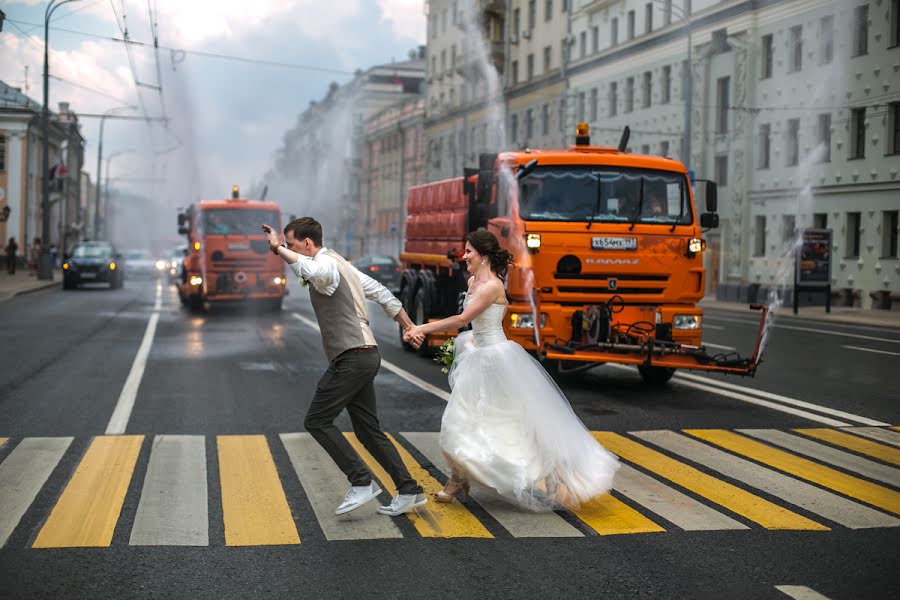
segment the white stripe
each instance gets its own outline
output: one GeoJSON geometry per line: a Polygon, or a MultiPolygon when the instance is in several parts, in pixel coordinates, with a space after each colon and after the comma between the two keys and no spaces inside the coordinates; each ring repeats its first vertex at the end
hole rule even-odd
{"type": "Polygon", "coordinates": [[[890,466],[873,461],[804,438],[781,431],[769,429],[740,429],[739,432],[772,444],[780,446],[795,453],[804,455],[877,481],[883,482],[900,488],[900,470],[890,466]]]}
{"type": "Polygon", "coordinates": [[[854,427],[848,429],[853,433],[891,445],[900,447],[900,432],[893,431],[876,427],[854,427]]]}
{"type": "Polygon", "coordinates": [[[146,328],[144,336],[120,395],[118,401],[105,432],[107,435],[114,434],[124,434],[133,409],[137,393],[142,379],[150,349],[153,341],[159,318],[159,312],[154,312],[151,316],[146,328]]]}
{"type": "Polygon", "coordinates": [[[614,480],[614,489],[679,527],[688,531],[719,530],[738,530],[749,529],[746,525],[726,516],[688,496],[625,464],[621,464],[614,480]]]}
{"type": "MultiPolygon", "coordinates": [[[[790,414],[832,426],[841,427],[851,425],[848,423],[839,421],[787,406],[749,396],[745,394],[739,393],[716,387],[709,386],[693,382],[683,379],[677,379],[678,385],[706,391],[711,393],[790,414]]],[[[627,365],[608,364],[611,367],[631,371],[635,370],[627,365]]]]}
{"type": "Polygon", "coordinates": [[[58,438],[24,438],[0,465],[0,540],[0,548],[4,545],[73,440],[72,436],[58,438]]]}
{"type": "Polygon", "coordinates": [[[736,391],[798,407],[868,425],[887,426],[888,424],[850,413],[808,402],[773,393],[742,386],[719,380],[688,373],[680,373],[675,377],[681,384],[683,379],[736,391]]]}
{"type": "MultiPolygon", "coordinates": [[[[449,393],[431,384],[407,371],[392,363],[382,358],[381,366],[390,371],[423,390],[436,396],[445,401],[449,401],[449,393]]],[[[303,323],[319,331],[319,327],[317,323],[297,313],[292,313],[292,316],[303,323]]]]}
{"type": "Polygon", "coordinates": [[[900,353],[881,350],[848,345],[841,345],[842,348],[873,353],[883,354],[888,355],[896,356],[900,356],[900,353]]]}
{"type": "MultiPolygon", "coordinates": [[[[776,323],[771,326],[778,328],[790,330],[800,331],[861,339],[891,343],[900,344],[900,340],[895,339],[867,336],[859,334],[850,333],[833,330],[826,330],[792,325],[788,325],[780,323],[776,323]]],[[[715,320],[726,322],[737,323],[748,325],[758,326],[758,322],[754,322],[737,319],[731,319],[717,316],[707,317],[704,318],[711,318],[715,320]]],[[[846,327],[852,327],[852,325],[842,325],[846,327]]]]}
{"type": "Polygon", "coordinates": [[[805,586],[785,585],[774,586],[779,591],[796,600],[829,600],[827,597],[805,586]]]}
{"type": "Polygon", "coordinates": [[[707,342],[702,342],[701,346],[706,346],[719,349],[730,351],[736,351],[735,347],[728,346],[715,344],[707,342]]]}
{"type": "Polygon", "coordinates": [[[130,538],[129,545],[209,546],[206,452],[204,436],[172,435],[158,435],[154,439],[148,466],[130,538]]]}
{"type": "Polygon", "coordinates": [[[704,329],[721,330],[725,330],[726,328],[722,326],[712,325],[708,323],[704,322],[702,328],[704,329]]]}
{"type": "Polygon", "coordinates": [[[655,431],[633,432],[635,436],[748,485],[851,529],[890,527],[900,526],[900,520],[774,470],[725,452],[699,441],[671,431],[655,431]]]}
{"type": "MultiPolygon", "coordinates": [[[[493,494],[473,484],[470,496],[516,538],[559,537],[584,537],[581,532],[555,513],[551,512],[534,513],[522,511],[499,499],[493,494]]],[[[438,433],[429,432],[401,433],[411,443],[438,469],[448,476],[451,472],[438,443],[438,433]]]]}
{"type": "Polygon", "coordinates": [[[161,283],[157,282],[156,291],[156,295],[153,310],[156,311],[160,311],[162,306],[161,302],[162,300],[162,290],[161,283]]]}
{"type": "Polygon", "coordinates": [[[327,540],[344,540],[401,538],[402,534],[388,516],[377,513],[378,498],[351,512],[336,517],[334,510],[342,500],[349,487],[347,479],[330,457],[308,433],[287,433],[279,435],[295,471],[302,485],[327,540]]]}

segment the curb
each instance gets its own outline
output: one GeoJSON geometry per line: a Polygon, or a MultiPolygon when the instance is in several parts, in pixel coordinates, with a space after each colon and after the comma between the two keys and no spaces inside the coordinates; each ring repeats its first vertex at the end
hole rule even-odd
{"type": "Polygon", "coordinates": [[[42,284],[26,288],[16,290],[4,295],[0,295],[0,301],[6,301],[18,296],[24,295],[36,292],[60,285],[61,285],[61,282],[54,279],[53,281],[49,281],[42,284]]]}
{"type": "MultiPolygon", "coordinates": [[[[900,318],[895,322],[889,322],[879,319],[877,315],[868,315],[861,312],[857,314],[825,313],[821,306],[823,313],[810,316],[801,314],[795,315],[791,313],[780,312],[775,314],[776,319],[804,320],[825,323],[833,323],[849,325],[860,325],[882,327],[893,329],[900,329],[900,318]]],[[[758,313],[749,309],[750,304],[720,303],[702,303],[698,305],[705,309],[716,309],[729,312],[742,313],[748,313],[756,316],[758,313]]]]}

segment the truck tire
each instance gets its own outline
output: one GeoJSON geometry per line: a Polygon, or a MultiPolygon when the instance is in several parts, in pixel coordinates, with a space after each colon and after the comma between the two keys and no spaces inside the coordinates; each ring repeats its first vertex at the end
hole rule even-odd
{"type": "Polygon", "coordinates": [[[663,386],[672,378],[675,372],[675,368],[639,365],[638,370],[645,383],[650,386],[656,387],[663,386]]]}
{"type": "MultiPolygon", "coordinates": [[[[429,308],[424,287],[419,287],[414,296],[412,307],[412,312],[409,316],[414,323],[418,325],[423,324],[428,322],[429,314],[429,308]]],[[[429,356],[431,353],[426,341],[416,352],[421,356],[429,356]]]]}
{"type": "Polygon", "coordinates": [[[188,296],[188,305],[189,309],[193,312],[204,312],[204,304],[202,296],[198,294],[188,296]]]}

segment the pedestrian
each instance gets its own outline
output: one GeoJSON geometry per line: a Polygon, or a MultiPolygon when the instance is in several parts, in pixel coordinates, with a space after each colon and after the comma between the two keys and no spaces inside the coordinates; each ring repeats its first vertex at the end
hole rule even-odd
{"type": "Polygon", "coordinates": [[[397,487],[398,493],[389,505],[377,508],[379,513],[396,517],[428,502],[422,488],[410,474],[396,449],[381,429],[377,415],[374,379],[380,367],[381,360],[376,341],[370,327],[366,300],[374,301],[405,330],[413,326],[400,301],[382,285],[356,269],[336,252],[323,246],[322,226],[313,218],[304,217],[293,220],[284,227],[284,244],[270,226],[263,224],[272,252],[281,257],[309,289],[311,303],[319,325],[324,350],[330,365],[320,380],[304,421],[305,428],[331,457],[348,478],[350,487],[343,501],[334,512],[339,515],[352,511],[378,496],[381,492],[370,471],[333,422],[346,407],[354,431],[362,444],[388,473],[397,487]]]}
{"type": "Polygon", "coordinates": [[[49,247],[48,252],[50,256],[51,264],[52,268],[58,268],[57,260],[58,258],[58,249],[56,244],[51,243],[49,247]]]}
{"type": "Polygon", "coordinates": [[[39,268],[40,257],[42,252],[42,243],[41,238],[35,237],[31,245],[29,253],[29,267],[31,276],[36,276],[38,272],[39,268]]]}
{"type": "Polygon", "coordinates": [[[7,271],[9,275],[15,275],[16,271],[16,265],[18,245],[14,237],[10,237],[8,243],[5,248],[7,265],[7,271]]]}

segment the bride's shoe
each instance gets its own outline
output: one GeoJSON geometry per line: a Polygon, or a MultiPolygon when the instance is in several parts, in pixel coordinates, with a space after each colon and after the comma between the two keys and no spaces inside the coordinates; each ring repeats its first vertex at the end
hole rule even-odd
{"type": "Polygon", "coordinates": [[[451,503],[460,489],[463,493],[463,501],[467,503],[469,496],[470,484],[467,480],[457,481],[450,479],[444,489],[439,491],[435,495],[435,501],[443,503],[451,503]]]}

